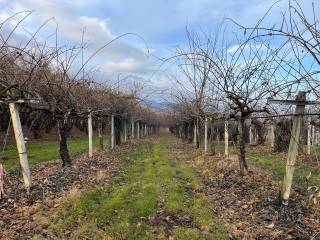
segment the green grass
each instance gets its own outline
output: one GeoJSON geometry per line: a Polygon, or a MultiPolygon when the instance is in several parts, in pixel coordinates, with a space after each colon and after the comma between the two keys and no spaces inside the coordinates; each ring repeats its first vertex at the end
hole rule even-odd
{"type": "Polygon", "coordinates": [[[138,151],[130,156],[130,162],[127,162],[125,171],[114,179],[111,187],[103,191],[100,189],[93,189],[87,192],[83,195],[74,203],[67,203],[52,220],[51,225],[51,229],[59,238],[63,238],[65,231],[72,228],[76,228],[75,233],[78,234],[79,232],[87,236],[89,234],[82,229],[86,229],[87,224],[95,223],[95,229],[99,229],[99,236],[109,237],[123,239],[140,239],[144,236],[147,225],[140,219],[156,212],[157,196],[159,190],[155,182],[154,168],[151,161],[146,158],[149,148],[148,144],[142,144],[138,151]],[[59,220],[64,218],[64,222],[59,220]]]}
{"type": "MultiPolygon", "coordinates": [[[[269,152],[255,152],[248,144],[246,147],[248,161],[257,164],[266,170],[271,172],[274,176],[280,180],[282,180],[285,172],[286,160],[281,157],[276,155],[269,152]]],[[[314,186],[312,185],[320,186],[320,177],[319,166],[312,162],[302,161],[298,159],[295,165],[294,179],[293,180],[295,184],[302,186],[314,186]],[[307,180],[306,178],[311,172],[311,177],[307,180]]],[[[224,153],[224,144],[215,144],[216,153],[224,153]]],[[[229,154],[238,154],[238,150],[236,146],[229,144],[229,154]]],[[[311,151],[311,155],[315,155],[320,156],[320,148],[312,148],[311,151]]]]}
{"type": "Polygon", "coordinates": [[[141,144],[138,150],[126,159],[122,172],[113,178],[110,188],[104,189],[91,189],[74,201],[66,201],[50,220],[49,230],[55,237],[64,238],[65,231],[73,231],[73,237],[80,238],[86,238],[125,239],[165,239],[168,231],[178,239],[226,239],[226,234],[220,222],[214,218],[211,203],[203,194],[191,193],[190,188],[198,189],[202,187],[197,173],[187,165],[168,155],[166,141],[162,139],[153,145],[147,144],[141,144]],[[177,228],[168,229],[158,222],[150,225],[150,219],[156,219],[160,207],[164,213],[189,215],[192,219],[192,226],[186,227],[178,224],[177,228]]]}
{"type": "MultiPolygon", "coordinates": [[[[260,165],[263,168],[272,172],[278,179],[282,179],[285,173],[286,159],[276,155],[267,152],[259,153],[253,151],[249,149],[247,155],[248,160],[260,165]]],[[[302,161],[298,159],[295,165],[295,169],[294,176],[293,180],[295,184],[302,186],[306,186],[315,185],[320,186],[320,178],[319,167],[314,164],[310,162],[302,161]],[[311,177],[307,180],[306,178],[311,172],[311,177]]]]}
{"type": "MultiPolygon", "coordinates": [[[[34,165],[39,163],[48,161],[52,160],[56,160],[60,158],[59,151],[59,141],[45,141],[41,142],[37,141],[28,143],[27,147],[29,163],[30,165],[34,165]]],[[[18,169],[19,163],[19,159],[16,146],[12,144],[7,146],[5,150],[1,155],[1,159],[5,166],[8,172],[18,169]]],[[[71,155],[75,155],[80,153],[88,149],[88,141],[87,137],[80,137],[76,138],[72,138],[68,140],[68,147],[71,155]]],[[[93,146],[96,147],[98,146],[98,138],[94,136],[93,141],[93,146]]],[[[105,142],[107,139],[105,136],[105,142]]]]}

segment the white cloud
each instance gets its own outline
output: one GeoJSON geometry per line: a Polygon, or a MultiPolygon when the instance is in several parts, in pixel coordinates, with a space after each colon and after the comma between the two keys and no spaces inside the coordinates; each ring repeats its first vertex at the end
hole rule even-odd
{"type": "Polygon", "coordinates": [[[140,71],[141,67],[143,66],[144,62],[140,62],[133,58],[126,58],[126,59],[116,62],[112,61],[108,61],[102,65],[99,69],[100,69],[106,72],[135,72],[140,71]]]}
{"type": "MultiPolygon", "coordinates": [[[[58,24],[59,36],[69,43],[80,44],[82,35],[81,29],[86,27],[85,40],[89,41],[89,54],[115,37],[126,32],[135,32],[144,38],[152,48],[151,53],[166,58],[173,46],[186,43],[185,28],[187,24],[194,28],[200,28],[206,32],[214,33],[223,17],[229,17],[246,26],[252,26],[262,16],[275,0],[232,0],[224,1],[202,0],[177,0],[173,1],[165,0],[141,0],[137,1],[123,0],[24,0],[0,0],[0,7],[4,6],[0,12],[0,20],[15,12],[23,10],[36,10],[26,27],[30,29],[35,29],[46,20],[54,16],[58,24]]],[[[148,58],[146,47],[140,39],[133,37],[128,37],[109,46],[94,59],[94,64],[101,65],[100,70],[108,72],[134,72],[140,74],[152,73],[155,68],[152,58],[148,58]]],[[[282,0],[265,22],[267,23],[279,21],[279,12],[287,10],[288,1],[282,0]]],[[[158,80],[153,84],[157,87],[162,88],[169,85],[165,77],[152,77],[158,80]]],[[[311,5],[312,0],[299,1],[303,8],[311,5]]],[[[238,45],[231,45],[227,52],[234,53],[238,45]]],[[[50,30],[44,33],[48,35],[54,30],[55,24],[51,21],[50,30]]]]}
{"type": "MultiPolygon", "coordinates": [[[[111,32],[108,18],[95,16],[91,11],[78,11],[80,7],[85,7],[89,6],[86,1],[72,0],[65,1],[61,0],[44,1],[40,0],[23,0],[11,2],[10,6],[0,12],[0,19],[11,15],[17,12],[28,10],[34,10],[34,12],[23,24],[24,29],[20,28],[16,31],[20,34],[26,34],[24,28],[31,32],[35,32],[39,26],[47,20],[54,17],[54,20],[49,22],[48,25],[38,35],[43,40],[54,32],[57,25],[59,39],[61,40],[60,44],[66,43],[70,45],[80,45],[82,37],[82,31],[85,27],[84,41],[88,43],[88,48],[85,57],[89,57],[94,52],[102,46],[109,42],[117,36],[111,32]]],[[[133,45],[125,43],[125,41],[131,40],[135,37],[128,37],[114,42],[99,52],[97,56],[91,61],[91,65],[98,65],[103,62],[102,68],[108,72],[113,71],[143,71],[144,66],[149,68],[150,64],[147,55],[148,51],[143,43],[133,45]]]]}

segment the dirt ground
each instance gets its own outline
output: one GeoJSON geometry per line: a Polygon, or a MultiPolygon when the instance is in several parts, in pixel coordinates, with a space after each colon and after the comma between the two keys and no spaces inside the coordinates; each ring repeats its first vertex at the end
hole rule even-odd
{"type": "MultiPolygon", "coordinates": [[[[179,140],[175,140],[175,145],[171,149],[178,160],[192,167],[199,175],[204,187],[200,189],[195,189],[188,187],[188,191],[195,193],[199,191],[209,199],[214,207],[212,214],[222,222],[228,233],[228,239],[258,239],[262,240],[273,239],[320,239],[320,205],[313,197],[313,189],[294,186],[288,207],[284,207],[279,204],[278,198],[280,181],[275,179],[273,175],[256,165],[251,165],[249,175],[243,177],[239,176],[237,157],[231,156],[227,158],[217,155],[206,155],[200,150],[196,150],[190,145],[183,143],[179,140]]],[[[121,164],[121,159],[138,147],[138,142],[123,145],[112,152],[97,152],[92,160],[88,160],[86,153],[73,157],[74,166],[62,169],[60,161],[41,164],[31,168],[34,185],[30,197],[26,195],[21,183],[17,178],[17,173],[10,174],[6,180],[6,197],[0,201],[0,225],[3,239],[23,239],[30,238],[36,234],[46,238],[46,229],[40,226],[35,217],[38,212],[44,212],[50,209],[59,207],[60,202],[67,196],[79,196],[81,192],[91,187],[98,186],[103,188],[107,187],[110,179],[119,171],[121,164]]],[[[161,223],[169,228],[177,222],[187,228],[193,220],[187,215],[172,215],[159,211],[154,219],[149,220],[151,225],[161,223]]]]}
{"type": "Polygon", "coordinates": [[[60,161],[55,161],[44,163],[31,167],[33,186],[28,197],[17,171],[6,176],[5,181],[5,190],[6,196],[0,200],[0,216],[1,239],[27,239],[35,235],[47,231],[40,228],[38,223],[34,221],[35,214],[40,211],[45,211],[52,208],[56,208],[64,197],[74,194],[78,195],[83,191],[89,188],[98,186],[105,187],[112,176],[117,173],[122,159],[127,153],[132,151],[137,147],[137,143],[132,143],[129,145],[123,145],[111,152],[96,152],[90,161],[85,153],[73,157],[73,166],[62,168],[60,161]]]}
{"type": "Polygon", "coordinates": [[[239,176],[237,156],[235,155],[228,158],[215,156],[206,156],[199,151],[194,154],[197,156],[192,162],[196,168],[201,169],[201,173],[206,187],[206,193],[212,200],[215,204],[215,212],[220,218],[224,220],[229,233],[236,239],[259,239],[263,240],[272,239],[320,239],[320,207],[318,202],[314,201],[312,188],[305,189],[294,185],[288,207],[282,206],[279,201],[279,194],[280,180],[275,180],[274,176],[256,165],[250,167],[251,170],[248,176],[241,177],[239,176]]]}

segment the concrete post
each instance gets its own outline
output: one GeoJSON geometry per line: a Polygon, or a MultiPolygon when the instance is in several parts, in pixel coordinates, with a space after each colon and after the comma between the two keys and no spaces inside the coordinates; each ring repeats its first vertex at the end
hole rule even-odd
{"type": "Polygon", "coordinates": [[[88,140],[89,144],[89,158],[92,158],[93,154],[93,143],[92,139],[93,135],[92,124],[92,113],[90,112],[88,116],[88,134],[89,142],[88,140]]]}
{"type": "Polygon", "coordinates": [[[309,117],[307,123],[307,154],[310,155],[311,153],[311,117],[309,117]]]}
{"type": "Polygon", "coordinates": [[[135,125],[133,117],[131,119],[131,132],[132,140],[135,136],[135,125]]]}
{"type": "Polygon", "coordinates": [[[274,148],[274,138],[275,140],[274,129],[275,127],[273,123],[272,123],[270,127],[270,143],[272,148],[274,148]]]}
{"type": "MultiPolygon", "coordinates": [[[[293,117],[293,122],[289,147],[287,158],[286,169],[285,175],[282,184],[281,196],[283,201],[283,205],[287,205],[290,194],[293,176],[294,171],[294,167],[298,152],[298,147],[300,136],[301,129],[301,125],[303,117],[302,114],[303,114],[305,109],[305,105],[301,104],[303,105],[296,105],[296,109],[295,113],[298,115],[293,117]]],[[[306,93],[304,92],[299,92],[296,100],[301,101],[306,101],[306,93]]]]}
{"type": "Polygon", "coordinates": [[[17,151],[18,151],[21,169],[24,183],[25,187],[29,193],[30,188],[32,184],[27,153],[25,142],[20,119],[18,106],[14,103],[9,103],[10,114],[11,114],[13,128],[17,147],[17,151]]]}
{"type": "Polygon", "coordinates": [[[147,136],[147,124],[144,125],[145,136],[147,136]]]}
{"type": "Polygon", "coordinates": [[[224,133],[225,140],[224,138],[225,142],[225,156],[228,156],[228,149],[229,141],[228,126],[228,122],[229,121],[225,120],[225,126],[224,124],[225,130],[225,135],[224,133]]]}
{"type": "Polygon", "coordinates": [[[312,146],[315,146],[315,126],[313,125],[311,126],[312,134],[311,132],[312,136],[312,139],[311,140],[312,146]]]}

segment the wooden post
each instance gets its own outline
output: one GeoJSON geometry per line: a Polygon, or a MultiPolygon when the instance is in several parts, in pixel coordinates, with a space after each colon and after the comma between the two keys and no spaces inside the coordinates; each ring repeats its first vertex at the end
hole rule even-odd
{"type": "Polygon", "coordinates": [[[138,120],[137,123],[137,139],[140,139],[140,125],[138,120]]]}
{"type": "Polygon", "coordinates": [[[112,113],[111,118],[111,149],[114,149],[115,145],[115,131],[114,120],[114,116],[112,113]]]}
{"type": "Polygon", "coordinates": [[[92,138],[93,134],[92,125],[92,113],[90,112],[88,116],[88,134],[89,142],[88,140],[89,144],[89,158],[92,158],[93,154],[93,147],[92,138]]]}
{"type": "Polygon", "coordinates": [[[32,184],[27,153],[25,142],[20,119],[18,106],[14,103],[9,103],[9,107],[12,120],[12,123],[14,131],[17,148],[17,149],[19,156],[21,169],[24,183],[25,187],[29,193],[30,188],[32,184]]]}
{"type": "Polygon", "coordinates": [[[228,156],[228,147],[229,143],[228,145],[229,141],[228,126],[228,120],[225,120],[225,126],[224,124],[225,128],[225,136],[224,134],[225,140],[224,138],[225,142],[225,156],[228,156]]]}
{"type": "Polygon", "coordinates": [[[195,122],[194,127],[194,146],[197,147],[197,127],[195,122]]]}
{"type": "Polygon", "coordinates": [[[307,123],[307,154],[310,155],[311,153],[311,117],[309,117],[307,123]]]}
{"type": "Polygon", "coordinates": [[[204,139],[205,137],[204,141],[205,149],[205,154],[208,150],[208,119],[209,118],[205,117],[205,128],[204,139]]]}
{"type": "Polygon", "coordinates": [[[131,119],[131,132],[132,140],[135,136],[135,125],[133,117],[131,119]]]}
{"type": "MultiPolygon", "coordinates": [[[[286,166],[286,170],[282,185],[281,195],[282,199],[282,204],[287,205],[290,194],[292,182],[294,171],[294,167],[298,152],[298,147],[300,135],[301,125],[303,116],[299,115],[293,117],[293,124],[291,132],[291,136],[290,141],[288,153],[286,166]]],[[[303,114],[305,109],[305,104],[296,105],[296,109],[295,113],[298,114],[303,114]]],[[[306,101],[306,93],[304,92],[299,92],[296,100],[301,101],[306,101]]]]}
{"type": "Polygon", "coordinates": [[[128,121],[124,120],[124,142],[127,142],[127,122],[128,121]]]}

